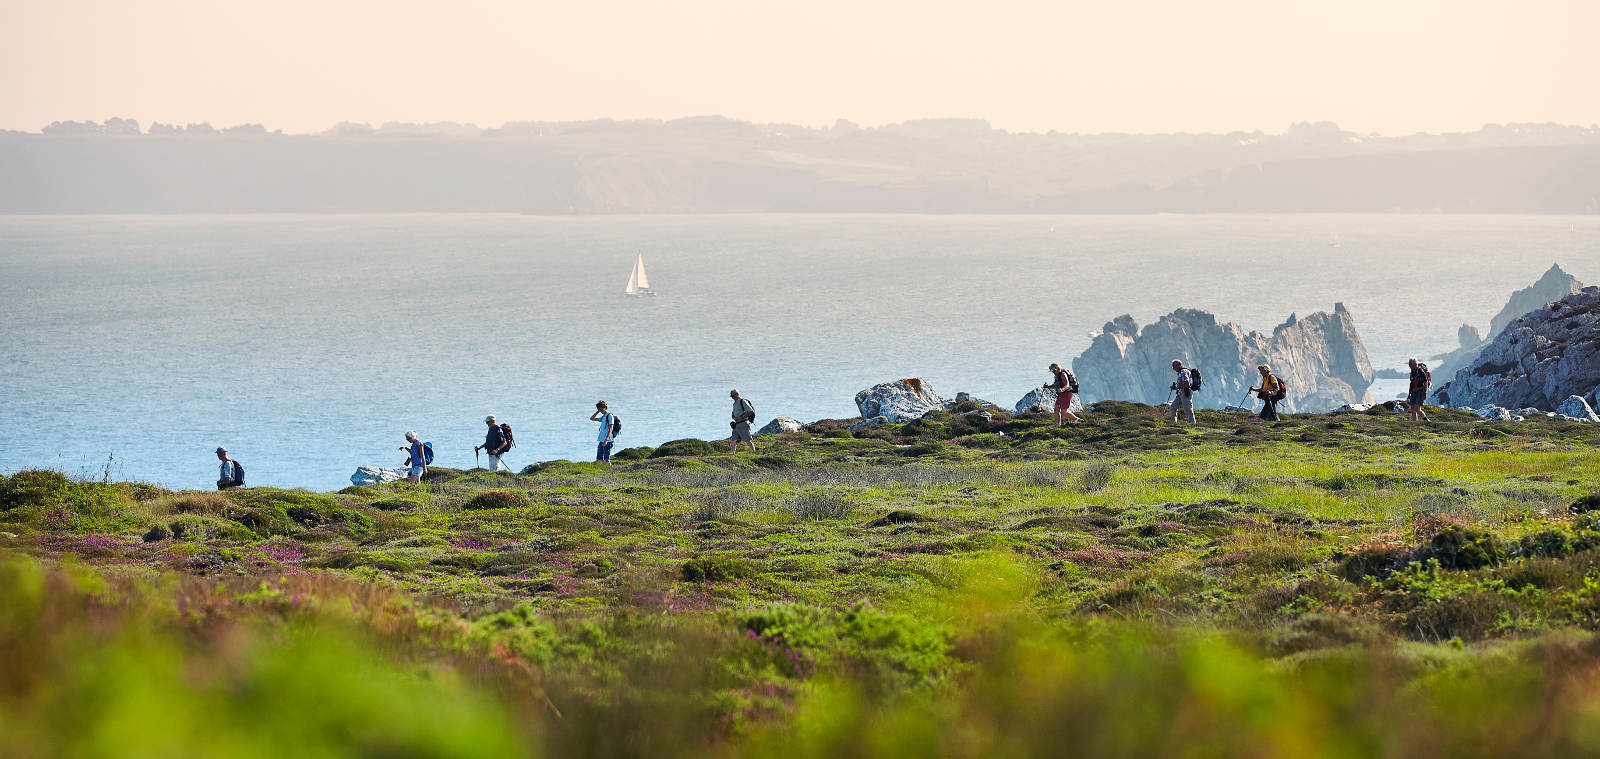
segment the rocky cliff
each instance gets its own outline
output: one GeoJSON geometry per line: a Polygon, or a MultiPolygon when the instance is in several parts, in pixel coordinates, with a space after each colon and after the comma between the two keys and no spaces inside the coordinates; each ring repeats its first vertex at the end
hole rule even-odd
{"type": "Polygon", "coordinates": [[[1327,411],[1349,403],[1369,402],[1373,370],[1348,310],[1340,302],[1332,313],[1318,312],[1300,320],[1292,315],[1269,336],[1244,330],[1235,323],[1220,323],[1210,312],[1181,308],[1140,329],[1129,314],[1108,322],[1084,353],[1073,360],[1073,371],[1079,379],[1084,400],[1120,399],[1157,404],[1167,399],[1173,376],[1169,363],[1175,358],[1200,369],[1204,377],[1203,390],[1194,398],[1198,407],[1219,408],[1238,401],[1259,378],[1255,366],[1267,362],[1289,387],[1288,399],[1279,407],[1288,412],[1327,411]]]}
{"type": "Polygon", "coordinates": [[[1458,331],[1459,348],[1435,358],[1432,368],[1434,374],[1441,382],[1471,365],[1492,340],[1517,318],[1582,289],[1582,283],[1560,268],[1558,264],[1554,265],[1529,287],[1513,292],[1505,306],[1492,320],[1487,340],[1471,326],[1464,323],[1458,331]]]}
{"type": "Polygon", "coordinates": [[[1487,345],[1472,362],[1435,391],[1433,398],[1441,405],[1475,408],[1489,404],[1511,408],[1552,409],[1573,394],[1595,402],[1600,391],[1600,287],[1589,287],[1542,306],[1514,320],[1487,345]]]}

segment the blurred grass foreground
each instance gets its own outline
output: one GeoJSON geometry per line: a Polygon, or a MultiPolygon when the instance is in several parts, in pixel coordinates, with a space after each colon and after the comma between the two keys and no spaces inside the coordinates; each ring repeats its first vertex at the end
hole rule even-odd
{"type": "Polygon", "coordinates": [[[318,493],[255,487],[220,494],[78,480],[35,469],[0,478],[0,757],[556,757],[1469,756],[1600,755],[1600,426],[1545,419],[1495,423],[1440,409],[1433,425],[1408,425],[1389,411],[1293,416],[1276,423],[1206,411],[1195,428],[1167,424],[1150,407],[1103,402],[1088,425],[1058,428],[1035,416],[937,414],[913,423],[850,430],[830,420],[762,441],[757,455],[687,441],[619,453],[616,468],[551,461],[520,474],[434,470],[426,481],[318,493]]]}

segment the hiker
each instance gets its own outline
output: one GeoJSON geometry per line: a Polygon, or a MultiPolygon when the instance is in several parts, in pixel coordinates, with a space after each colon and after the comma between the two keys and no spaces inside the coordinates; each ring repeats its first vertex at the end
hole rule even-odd
{"type": "Polygon", "coordinates": [[[237,487],[242,487],[244,483],[244,473],[242,465],[229,457],[226,448],[218,446],[215,451],[217,457],[221,462],[219,469],[219,477],[216,488],[221,491],[237,487]]]}
{"type": "Polygon", "coordinates": [[[603,462],[609,467],[611,462],[611,453],[616,432],[620,425],[615,424],[616,418],[609,412],[607,403],[603,400],[596,402],[596,411],[591,415],[590,420],[600,422],[595,462],[603,462]]]}
{"type": "Polygon", "coordinates": [[[408,458],[404,465],[410,467],[408,482],[415,484],[420,483],[422,477],[426,471],[426,455],[423,444],[414,430],[408,430],[404,436],[409,445],[400,447],[400,450],[408,452],[408,458]]]}
{"type": "Polygon", "coordinates": [[[1077,422],[1082,421],[1070,411],[1071,402],[1078,391],[1078,382],[1073,374],[1055,362],[1048,367],[1054,378],[1052,383],[1045,385],[1043,389],[1055,390],[1057,396],[1054,406],[1055,419],[1059,425],[1064,426],[1068,421],[1077,422]]]}
{"type": "Polygon", "coordinates": [[[1417,358],[1411,357],[1408,361],[1410,369],[1410,381],[1406,404],[1412,421],[1428,421],[1424,408],[1425,400],[1431,385],[1431,373],[1426,364],[1419,362],[1417,358]]]}
{"type": "Polygon", "coordinates": [[[1181,360],[1174,359],[1171,363],[1172,368],[1177,374],[1176,381],[1170,386],[1175,395],[1170,408],[1170,420],[1176,423],[1180,418],[1180,414],[1190,424],[1195,424],[1195,418],[1192,394],[1194,390],[1190,371],[1185,368],[1181,360]]]}
{"type": "Polygon", "coordinates": [[[1277,403],[1286,397],[1285,387],[1282,381],[1274,375],[1268,364],[1260,364],[1257,369],[1261,376],[1261,382],[1259,387],[1251,387],[1249,392],[1255,392],[1264,404],[1262,409],[1259,413],[1259,418],[1269,421],[1275,421],[1279,419],[1277,411],[1277,403]]]}
{"type": "Polygon", "coordinates": [[[752,423],[755,418],[754,406],[747,400],[742,398],[738,390],[734,389],[730,391],[730,396],[733,400],[732,419],[730,425],[732,429],[731,446],[730,452],[737,453],[739,443],[743,441],[748,442],[753,453],[756,451],[751,428],[752,423]]]}
{"type": "Polygon", "coordinates": [[[475,453],[481,449],[487,453],[489,461],[488,470],[493,472],[510,470],[502,461],[502,455],[511,448],[511,440],[506,433],[509,429],[509,425],[498,425],[495,415],[491,414],[484,419],[488,427],[484,443],[480,446],[474,446],[475,453]]]}

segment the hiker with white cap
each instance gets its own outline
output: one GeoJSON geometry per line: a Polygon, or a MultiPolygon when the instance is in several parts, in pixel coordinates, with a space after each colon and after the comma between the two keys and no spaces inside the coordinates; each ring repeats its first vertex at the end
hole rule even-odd
{"type": "Polygon", "coordinates": [[[217,482],[218,491],[244,486],[244,469],[239,463],[229,457],[227,449],[219,446],[215,451],[217,457],[221,463],[219,469],[219,478],[217,482]]]}
{"type": "Polygon", "coordinates": [[[509,471],[508,467],[502,463],[502,455],[510,449],[511,445],[508,433],[509,425],[502,426],[498,424],[495,415],[490,414],[484,420],[488,427],[485,440],[482,445],[474,447],[475,452],[482,450],[487,453],[489,461],[488,471],[509,471]]]}
{"type": "Polygon", "coordinates": [[[400,450],[408,452],[408,458],[404,465],[409,466],[410,470],[408,481],[414,484],[420,483],[422,477],[426,472],[426,466],[432,455],[427,446],[421,442],[415,430],[408,430],[404,435],[409,445],[400,447],[400,450]]]}

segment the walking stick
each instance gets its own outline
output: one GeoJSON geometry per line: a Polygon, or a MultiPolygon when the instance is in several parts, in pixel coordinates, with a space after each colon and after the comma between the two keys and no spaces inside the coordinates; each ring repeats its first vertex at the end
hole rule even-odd
{"type": "Polygon", "coordinates": [[[481,466],[479,459],[479,448],[474,447],[475,459],[475,468],[480,468],[481,466]]]}

